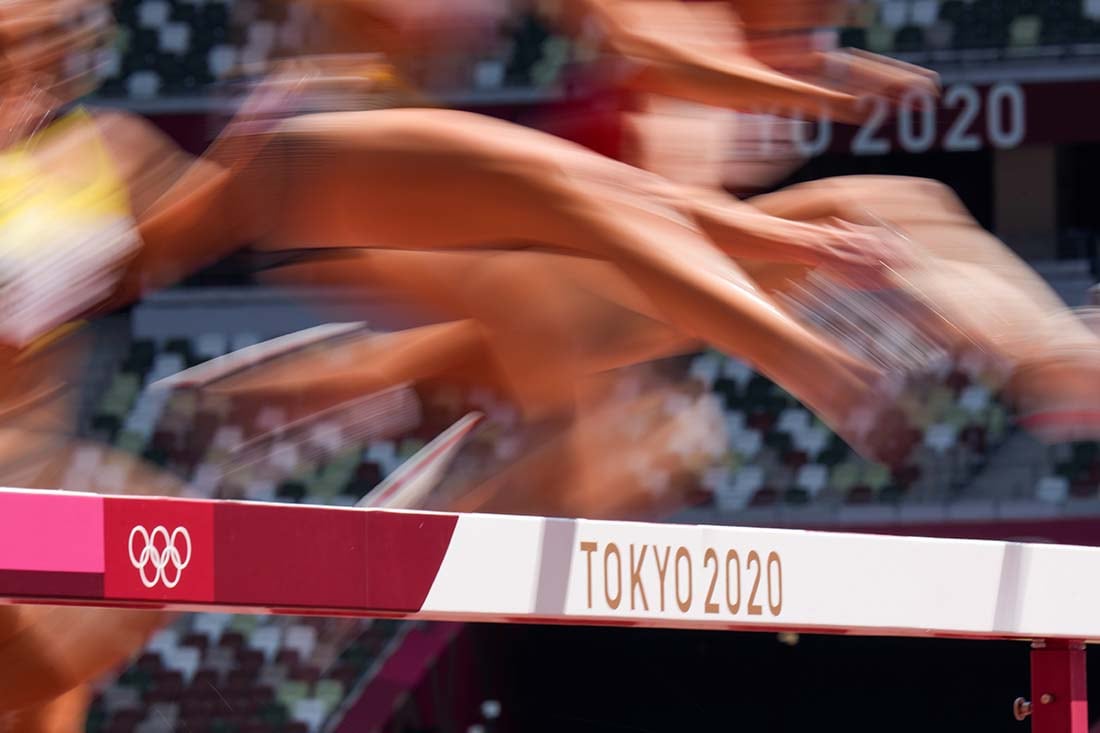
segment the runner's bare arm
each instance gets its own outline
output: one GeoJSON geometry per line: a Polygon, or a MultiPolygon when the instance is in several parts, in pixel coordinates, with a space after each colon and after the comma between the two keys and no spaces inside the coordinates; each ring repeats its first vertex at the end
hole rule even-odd
{"type": "Polygon", "coordinates": [[[780,218],[719,191],[693,191],[690,195],[690,208],[700,227],[724,253],[737,260],[750,262],[799,265],[857,276],[878,277],[884,266],[896,266],[908,263],[911,258],[908,243],[883,227],[863,225],[835,217],[821,217],[815,220],[802,221],[780,218]]]}
{"type": "Polygon", "coordinates": [[[209,159],[192,157],[150,123],[135,116],[113,112],[96,115],[97,124],[119,175],[126,184],[132,213],[143,245],[125,269],[121,285],[105,309],[115,308],[133,301],[146,292],[170,285],[228,254],[250,240],[254,227],[240,196],[238,182],[229,169],[209,159]]]}
{"type": "Polygon", "coordinates": [[[576,27],[579,18],[586,14],[595,19],[604,36],[603,43],[609,50],[634,62],[635,68],[627,74],[626,83],[637,90],[719,107],[747,110],[775,108],[812,115],[823,114],[846,122],[861,119],[857,98],[846,92],[802,81],[769,68],[751,57],[745,48],[737,18],[725,3],[684,3],[674,0],[567,0],[563,12],[563,24],[576,27]]]}

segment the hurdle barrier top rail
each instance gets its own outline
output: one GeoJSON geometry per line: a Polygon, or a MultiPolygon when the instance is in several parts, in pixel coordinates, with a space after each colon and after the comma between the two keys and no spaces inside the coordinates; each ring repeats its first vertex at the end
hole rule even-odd
{"type": "Polygon", "coordinates": [[[1084,643],[1100,639],[1100,548],[1023,543],[882,536],[771,529],[401,511],[0,489],[0,598],[5,602],[165,608],[178,610],[333,615],[463,621],[513,622],[1019,640],[1032,641],[1032,699],[1018,699],[1012,709],[1038,733],[1087,733],[1084,643]]]}

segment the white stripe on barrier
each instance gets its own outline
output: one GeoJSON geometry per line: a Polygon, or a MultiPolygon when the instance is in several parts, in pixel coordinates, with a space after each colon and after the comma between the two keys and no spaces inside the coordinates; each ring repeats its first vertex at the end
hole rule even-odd
{"type": "Polygon", "coordinates": [[[533,617],[564,622],[607,621],[644,625],[792,628],[868,633],[957,634],[969,636],[1100,638],[1100,581],[1100,549],[1050,545],[880,536],[784,530],[466,515],[461,517],[421,614],[433,617],[533,617]]]}

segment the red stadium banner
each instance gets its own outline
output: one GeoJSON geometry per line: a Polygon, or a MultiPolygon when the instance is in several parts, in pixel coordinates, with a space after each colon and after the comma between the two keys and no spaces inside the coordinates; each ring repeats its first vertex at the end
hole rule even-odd
{"type": "Polygon", "coordinates": [[[931,151],[971,152],[983,149],[1010,149],[1026,145],[1100,141],[1100,125],[1087,111],[1088,102],[1100,95],[1100,81],[1019,84],[1004,80],[987,86],[960,82],[946,85],[938,99],[926,94],[914,93],[907,96],[896,111],[890,111],[882,100],[867,102],[868,116],[860,126],[833,125],[827,122],[809,125],[801,145],[810,156],[826,152],[864,156],[900,153],[919,154],[931,151]]]}
{"type": "MultiPolygon", "coordinates": [[[[960,82],[947,83],[938,98],[922,93],[910,94],[895,111],[880,99],[866,102],[866,120],[858,127],[818,120],[806,125],[795,145],[809,158],[827,153],[866,156],[925,153],[930,151],[969,152],[985,149],[1011,149],[1025,145],[1100,142],[1100,126],[1089,108],[1100,95],[1100,80],[1019,83],[1007,80],[985,85],[960,82]]],[[[197,154],[209,143],[213,117],[200,113],[149,114],[150,119],[186,149],[197,154]]],[[[542,102],[528,101],[517,103],[458,105],[478,112],[514,121],[538,123],[539,116],[532,114],[542,102]]],[[[762,146],[755,154],[766,158],[769,150],[762,146]]],[[[781,110],[758,110],[760,114],[779,114],[781,110]]],[[[584,108],[584,103],[578,100],[577,109],[584,108]]]]}
{"type": "MultiPolygon", "coordinates": [[[[986,149],[1011,149],[1026,145],[1100,142],[1100,125],[1091,111],[1092,100],[1100,98],[1100,80],[1023,83],[1008,80],[987,84],[978,84],[962,81],[946,83],[939,97],[916,92],[903,99],[898,109],[891,109],[883,100],[868,100],[865,105],[866,117],[861,125],[851,125],[811,120],[795,143],[803,154],[810,157],[826,154],[873,156],[897,154],[920,154],[934,151],[971,152],[986,149]]],[[[496,105],[475,107],[471,109],[507,119],[538,124],[540,117],[532,114],[533,105],[496,105]]],[[[766,159],[780,151],[769,151],[764,143],[758,149],[745,151],[757,158],[766,159]]],[[[765,121],[768,115],[782,116],[782,110],[755,110],[765,121]]]]}

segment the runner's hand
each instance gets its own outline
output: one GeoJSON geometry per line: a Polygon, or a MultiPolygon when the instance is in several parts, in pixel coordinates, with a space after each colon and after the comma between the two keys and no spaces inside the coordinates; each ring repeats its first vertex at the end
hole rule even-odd
{"type": "Polygon", "coordinates": [[[884,286],[889,280],[890,273],[914,264],[915,259],[911,243],[900,233],[887,227],[856,224],[839,219],[831,218],[822,225],[822,235],[815,252],[816,265],[822,270],[832,276],[854,286],[871,288],[884,286]]]}

